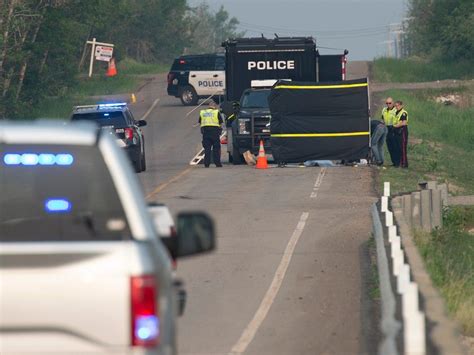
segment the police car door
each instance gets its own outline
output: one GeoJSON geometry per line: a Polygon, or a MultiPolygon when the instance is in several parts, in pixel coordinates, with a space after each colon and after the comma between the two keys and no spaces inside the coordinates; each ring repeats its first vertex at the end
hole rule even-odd
{"type": "MultiPolygon", "coordinates": [[[[195,64],[189,74],[189,84],[193,86],[198,96],[223,95],[224,90],[225,76],[224,70],[216,70],[216,56],[203,56],[195,59],[195,64]]],[[[223,56],[221,60],[224,60],[223,56]]]]}

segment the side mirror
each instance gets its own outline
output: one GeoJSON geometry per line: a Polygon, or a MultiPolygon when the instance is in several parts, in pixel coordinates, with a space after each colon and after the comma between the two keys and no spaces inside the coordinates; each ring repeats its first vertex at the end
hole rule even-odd
{"type": "Polygon", "coordinates": [[[208,215],[202,212],[186,212],[184,213],[180,213],[177,218],[177,232],[178,236],[177,251],[177,256],[180,257],[198,254],[211,251],[215,248],[215,238],[214,223],[208,215]]]}
{"type": "Polygon", "coordinates": [[[142,127],[147,125],[147,121],[145,120],[141,120],[137,121],[137,123],[138,127],[142,127]]]}

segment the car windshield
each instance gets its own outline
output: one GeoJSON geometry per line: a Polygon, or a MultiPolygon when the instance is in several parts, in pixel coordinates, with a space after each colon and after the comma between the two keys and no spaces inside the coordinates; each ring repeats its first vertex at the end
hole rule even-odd
{"type": "Polygon", "coordinates": [[[123,208],[111,177],[98,147],[45,145],[0,145],[0,215],[0,241],[46,241],[121,240],[130,238],[130,232],[123,208]]]}
{"type": "Polygon", "coordinates": [[[241,101],[241,108],[268,108],[269,106],[268,101],[268,97],[270,93],[270,90],[258,90],[254,91],[248,91],[244,93],[242,98],[241,101]]]}
{"type": "Polygon", "coordinates": [[[94,121],[101,126],[107,126],[122,127],[127,126],[126,121],[124,115],[122,111],[114,111],[110,112],[97,112],[81,113],[77,113],[73,114],[72,119],[74,121],[81,120],[94,121]]]}

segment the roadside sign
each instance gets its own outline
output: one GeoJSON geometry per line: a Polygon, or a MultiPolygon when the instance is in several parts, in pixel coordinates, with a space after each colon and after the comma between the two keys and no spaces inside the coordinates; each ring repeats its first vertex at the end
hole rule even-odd
{"type": "Polygon", "coordinates": [[[112,57],[113,53],[113,47],[100,45],[97,45],[95,49],[95,59],[101,61],[105,61],[109,62],[112,57]]]}
{"type": "Polygon", "coordinates": [[[85,43],[93,45],[92,46],[90,58],[89,73],[89,77],[93,76],[92,75],[93,69],[94,58],[97,60],[110,62],[113,52],[114,44],[99,42],[96,41],[96,37],[92,41],[88,41],[85,43]]]}

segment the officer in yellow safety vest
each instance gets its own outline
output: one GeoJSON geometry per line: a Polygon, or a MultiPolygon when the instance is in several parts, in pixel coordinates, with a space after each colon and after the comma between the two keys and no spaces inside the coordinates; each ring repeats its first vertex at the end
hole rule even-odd
{"type": "Polygon", "coordinates": [[[209,168],[211,161],[211,150],[212,152],[213,160],[217,168],[218,167],[222,167],[221,160],[221,153],[220,136],[222,129],[223,120],[215,102],[209,102],[209,109],[200,110],[199,123],[201,127],[202,139],[202,144],[205,151],[204,164],[206,168],[209,168]]]}
{"type": "Polygon", "coordinates": [[[387,146],[392,163],[395,167],[400,165],[399,157],[396,153],[397,144],[396,139],[394,132],[393,123],[395,119],[395,114],[396,110],[394,106],[394,102],[392,98],[388,97],[385,102],[386,106],[382,111],[382,117],[381,117],[385,124],[387,128],[387,136],[386,138],[387,146]]]}
{"type": "Polygon", "coordinates": [[[395,104],[396,111],[395,120],[393,123],[394,131],[394,135],[396,139],[397,147],[397,153],[399,157],[400,167],[404,168],[408,168],[407,150],[408,136],[408,113],[403,107],[403,101],[396,101],[395,104]]]}

